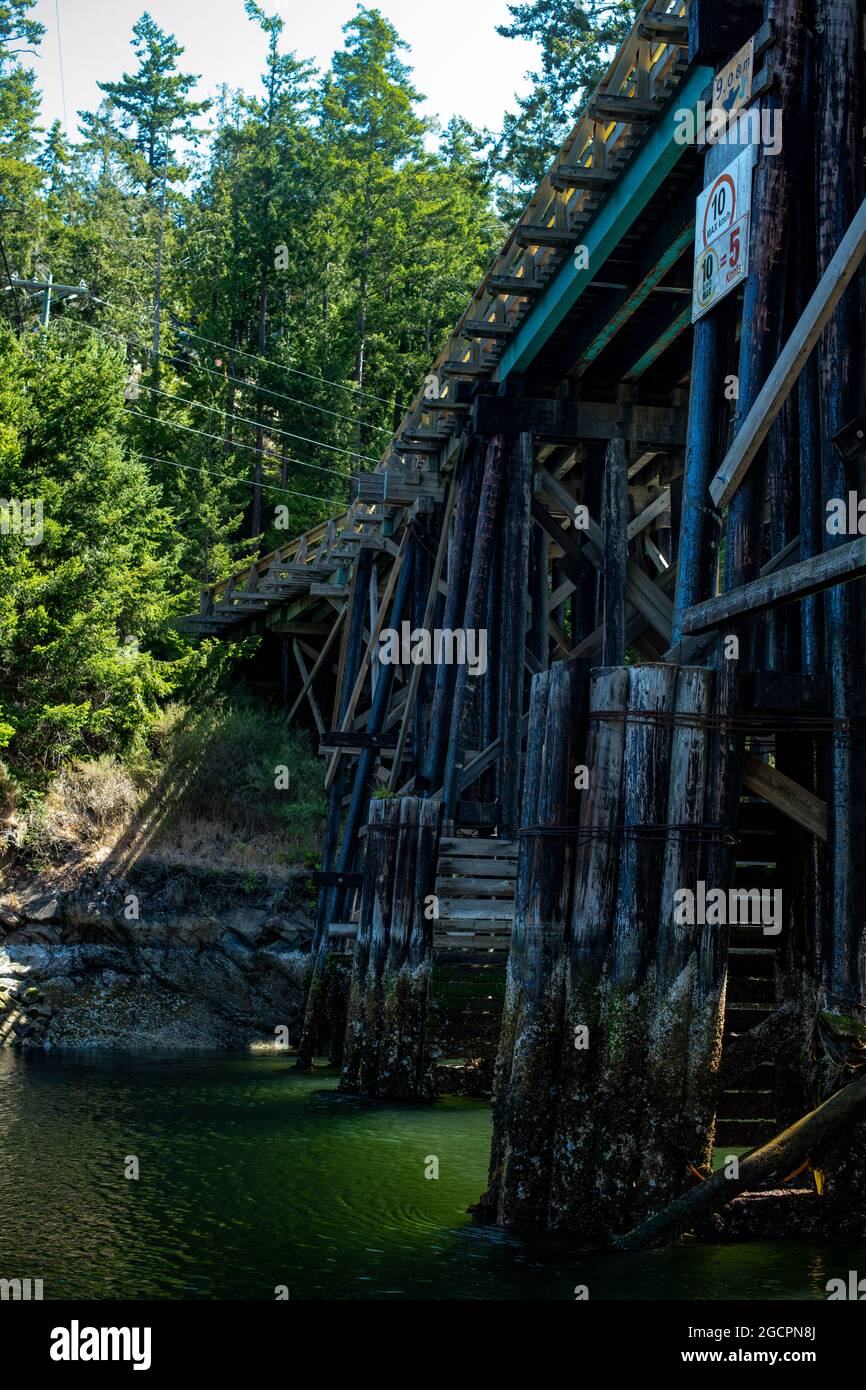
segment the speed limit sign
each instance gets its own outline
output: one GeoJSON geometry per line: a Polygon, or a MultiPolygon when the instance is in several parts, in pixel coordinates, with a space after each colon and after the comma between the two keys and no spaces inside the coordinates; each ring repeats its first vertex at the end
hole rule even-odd
{"type": "Polygon", "coordinates": [[[748,253],[753,151],[751,147],[741,153],[698,197],[696,208],[696,226],[692,321],[696,321],[745,278],[748,270],[748,253]]]}

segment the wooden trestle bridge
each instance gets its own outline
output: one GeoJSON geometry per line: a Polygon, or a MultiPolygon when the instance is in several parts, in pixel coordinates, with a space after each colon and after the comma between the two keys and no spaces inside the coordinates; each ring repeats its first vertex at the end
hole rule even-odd
{"type": "MultiPolygon", "coordinates": [[[[861,259],[864,253],[862,16],[857,0],[775,0],[765,4],[649,0],[439,356],[376,469],[358,475],[350,509],[206,592],[192,626],[202,633],[273,632],[298,668],[288,702],[317,726],[330,801],[301,1065],[329,1040],[346,1088],[381,1097],[427,1097],[435,1087],[431,1040],[470,1056],[496,1052],[493,1155],[482,1215],[511,1226],[622,1233],[706,1177],[714,1145],[754,1148],[858,1074],[866,998],[866,618],[866,538],[825,525],[830,501],[866,493],[861,259]],[[408,630],[486,633],[486,667],[381,661],[383,634],[408,630]],[[721,269],[695,255],[713,237],[707,198],[722,186],[740,198],[721,269]],[[476,1037],[443,1027],[442,979],[483,1001],[476,1037]],[[726,138],[709,143],[682,134],[719,101],[728,108],[726,138]],[[352,951],[351,981],[340,1013],[339,964],[352,951]],[[745,152],[746,193],[731,166],[745,152]]],[[[826,1229],[863,1228],[866,1144],[849,1126],[842,1144],[823,1112],[781,1150],[819,1175],[800,1180],[799,1197],[826,1229]]],[[[759,1156],[763,1186],[789,1176],[759,1156]]],[[[732,1178],[716,1207],[747,1182],[732,1178]]]]}

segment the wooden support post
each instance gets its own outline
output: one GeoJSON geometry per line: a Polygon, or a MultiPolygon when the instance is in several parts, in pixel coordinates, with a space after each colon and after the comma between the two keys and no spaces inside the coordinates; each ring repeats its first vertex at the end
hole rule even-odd
{"type": "Polygon", "coordinates": [[[677,892],[685,888],[694,892],[706,859],[699,828],[704,822],[708,740],[705,720],[711,705],[712,672],[705,669],[678,668],[675,702],[677,719],[672,738],[666,820],[669,828],[664,848],[658,931],[655,946],[655,995],[650,1012],[646,1065],[646,1102],[640,1144],[643,1156],[637,1210],[648,1213],[671,1200],[689,1184],[688,1163],[698,1167],[711,1164],[716,1093],[713,1081],[721,1054],[724,996],[715,979],[707,980],[700,964],[716,925],[682,925],[676,921],[677,892]]]}
{"type": "Polygon", "coordinates": [[[531,526],[529,589],[531,608],[531,616],[526,645],[540,663],[543,670],[547,668],[549,643],[548,632],[549,614],[548,610],[549,588],[549,539],[542,527],[536,523],[531,526]]]}
{"type": "MultiPolygon", "coordinates": [[[[423,629],[432,630],[434,623],[441,575],[448,543],[448,538],[456,488],[456,476],[452,475],[447,501],[443,511],[440,538],[430,578],[430,583],[420,625],[423,629]]],[[[393,792],[398,786],[403,755],[412,711],[422,679],[422,668],[414,665],[410,677],[405,709],[399,733],[397,747],[388,785],[393,792]]],[[[416,785],[422,753],[420,742],[415,748],[416,770],[416,785]]],[[[416,591],[415,600],[417,606],[418,596],[416,591]]]]}
{"type": "MultiPolygon", "coordinates": [[[[491,635],[500,633],[502,629],[501,607],[504,580],[502,558],[500,554],[494,555],[489,569],[485,624],[488,637],[487,646],[487,670],[482,680],[481,729],[480,746],[484,750],[499,739],[499,701],[501,662],[501,649],[498,641],[491,642],[491,635]]],[[[495,760],[485,774],[481,785],[483,800],[493,803],[498,799],[498,769],[495,760]]]]}
{"type": "MultiPolygon", "coordinates": [[[[463,621],[464,629],[481,627],[486,612],[488,577],[495,550],[495,539],[504,471],[504,445],[501,436],[496,436],[488,446],[480,492],[463,621]]],[[[454,826],[461,768],[471,710],[467,695],[468,669],[465,663],[457,667],[450,715],[449,732],[443,782],[446,826],[454,826]]]]}
{"type": "Polygon", "coordinates": [[[605,1161],[596,1160],[595,1195],[610,1229],[629,1229],[638,1195],[635,1185],[641,1180],[641,1128],[647,1105],[646,1056],[652,1007],[652,968],[659,916],[662,862],[657,831],[642,829],[665,824],[671,745],[671,723],[663,718],[673,710],[677,678],[677,669],[662,664],[629,668],[629,694],[623,769],[623,828],[609,965],[602,1000],[600,1102],[605,1161]]]}
{"type": "MultiPolygon", "coordinates": [[[[866,654],[863,641],[864,607],[862,591],[847,587],[832,590],[826,608],[828,668],[830,673],[834,716],[841,722],[832,740],[830,783],[830,821],[832,874],[831,940],[827,982],[832,1006],[847,1012],[863,1007],[866,981],[863,904],[866,899],[866,860],[861,849],[866,837],[866,750],[862,729],[853,734],[842,722],[866,716],[866,654]]],[[[863,177],[858,141],[862,133],[862,51],[857,0],[819,0],[818,83],[818,258],[825,280],[851,234],[844,229],[852,218],[861,227],[861,245],[866,249],[866,203],[862,203],[863,177]]],[[[845,498],[849,488],[863,492],[862,470],[846,464],[829,440],[858,413],[858,387],[862,374],[862,333],[858,289],[853,285],[840,301],[821,343],[820,370],[824,433],[822,449],[824,498],[845,498]]],[[[832,555],[833,539],[824,541],[832,555]]]]}
{"type": "Polygon", "coordinates": [[[576,845],[568,962],[566,967],[562,1064],[553,1148],[550,1206],[550,1228],[576,1232],[589,1239],[605,1232],[605,1214],[596,1201],[595,1172],[601,1145],[600,1076],[602,1055],[601,986],[611,941],[622,808],[623,770],[629,678],[628,668],[595,669],[590,684],[587,748],[582,762],[588,773],[588,785],[582,798],[579,823],[581,835],[576,845]]]}
{"type": "MultiPolygon", "coordinates": [[[[339,913],[343,898],[341,890],[330,890],[327,901],[327,916],[312,962],[310,983],[298,1059],[299,1067],[310,1067],[321,1018],[323,985],[328,951],[328,929],[334,913],[339,913]]],[[[358,759],[353,789],[343,828],[343,836],[334,867],[342,874],[352,870],[363,808],[369,792],[368,782],[377,753],[374,748],[363,749],[358,759]]],[[[381,733],[396,669],[391,664],[382,667],[367,725],[367,733],[381,733]]],[[[392,625],[398,630],[408,601],[412,574],[411,554],[413,542],[410,537],[403,557],[406,562],[399,569],[391,614],[392,625]]],[[[383,620],[387,598],[383,598],[378,620],[383,620]]],[[[337,813],[338,824],[342,801],[341,797],[337,813]]],[[[338,767],[342,764],[341,754],[337,753],[338,767]]]]}
{"type": "MultiPolygon", "coordinates": [[[[456,487],[451,538],[448,553],[448,589],[442,623],[444,629],[453,630],[461,626],[465,608],[475,533],[482,455],[481,442],[472,438],[456,468],[456,487]]],[[[430,735],[420,786],[428,792],[441,784],[456,674],[454,667],[441,663],[436,670],[435,686],[430,719],[430,735]]],[[[416,790],[420,783],[416,777],[416,790]]]]}
{"type": "MultiPolygon", "coordinates": [[[[601,580],[599,573],[582,553],[574,576],[577,587],[572,603],[572,642],[575,647],[594,632],[599,625],[601,580]]],[[[604,472],[603,454],[604,446],[596,444],[588,447],[590,455],[585,466],[582,484],[581,501],[586,506],[591,516],[601,516],[602,508],[604,472]]]]}
{"type": "MultiPolygon", "coordinates": [[[[673,644],[682,638],[682,611],[715,593],[718,568],[718,550],[721,518],[711,505],[707,493],[709,482],[726,448],[730,413],[726,395],[726,379],[731,382],[735,348],[736,298],[731,295],[694,325],[687,439],[681,501],[682,523],[676,534],[677,580],[673,636],[673,644]]],[[[735,154],[727,144],[710,147],[704,161],[704,186],[712,182],[735,154]]]]}
{"type": "Polygon", "coordinates": [[[605,460],[603,518],[604,540],[604,634],[603,663],[607,666],[623,665],[625,655],[625,596],[628,559],[628,487],[626,446],[622,440],[613,440],[608,446],[605,460]]]}
{"type": "MultiPolygon", "coordinates": [[[[319,981],[314,1010],[310,1011],[308,996],[309,1025],[304,1027],[298,1051],[297,1066],[304,1071],[310,1069],[319,1040],[319,1031],[323,1021],[321,1005],[322,989],[328,954],[328,930],[338,890],[331,888],[320,888],[314,934],[311,946],[311,978],[319,981]]],[[[372,552],[362,549],[356,562],[347,626],[347,638],[341,688],[338,694],[338,714],[345,714],[362,659],[363,637],[367,591],[370,580],[372,552]]],[[[322,866],[327,872],[334,869],[345,788],[345,758],[338,755],[334,779],[330,789],[323,839],[322,866]]]]}
{"type": "Polygon", "coordinates": [[[371,801],[368,828],[368,858],[365,888],[350,987],[345,1053],[340,1090],[379,1099],[416,1101],[432,1098],[434,1091],[433,1062],[427,1047],[427,1016],[433,956],[433,923],[427,901],[434,892],[442,811],[440,802],[408,797],[371,801]]]}
{"type": "Polygon", "coordinates": [[[522,433],[510,451],[508,474],[509,484],[502,509],[503,582],[500,632],[488,638],[500,643],[499,730],[500,747],[499,772],[499,827],[502,837],[510,838],[518,825],[520,794],[520,721],[524,711],[524,651],[526,643],[525,617],[529,570],[531,490],[534,457],[532,435],[522,433]]]}
{"type": "Polygon", "coordinates": [[[584,663],[560,662],[533,678],[527,746],[527,765],[513,927],[494,1098],[494,1139],[488,1192],[480,1205],[486,1219],[514,1229],[535,1230],[547,1228],[558,1076],[563,1052],[562,1014],[570,876],[575,850],[573,835],[556,836],[556,828],[575,826],[579,800],[572,768],[583,759],[589,670],[584,663]]]}

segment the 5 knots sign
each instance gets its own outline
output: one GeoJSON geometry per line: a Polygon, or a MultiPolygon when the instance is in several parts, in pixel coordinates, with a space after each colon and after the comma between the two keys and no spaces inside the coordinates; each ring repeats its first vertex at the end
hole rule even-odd
{"type": "Polygon", "coordinates": [[[697,320],[743,280],[747,274],[752,171],[754,154],[751,146],[736,157],[699,195],[696,206],[696,226],[692,321],[697,320]]]}

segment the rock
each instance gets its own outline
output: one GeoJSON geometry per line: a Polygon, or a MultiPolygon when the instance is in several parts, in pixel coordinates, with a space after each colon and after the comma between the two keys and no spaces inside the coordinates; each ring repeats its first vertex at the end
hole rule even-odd
{"type": "Polygon", "coordinates": [[[35,898],[21,904],[22,915],[26,921],[37,922],[50,922],[58,916],[60,904],[56,895],[51,897],[35,898]]]}

